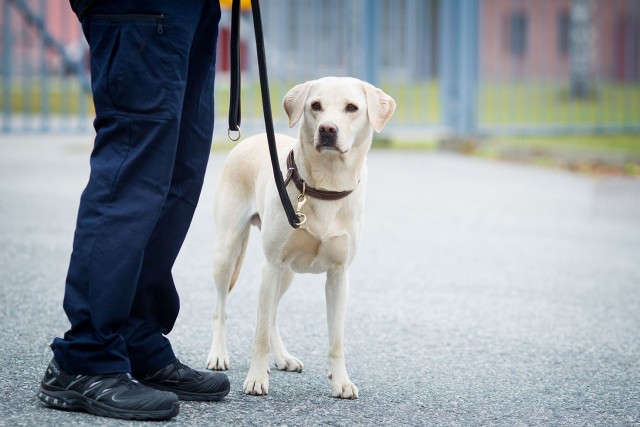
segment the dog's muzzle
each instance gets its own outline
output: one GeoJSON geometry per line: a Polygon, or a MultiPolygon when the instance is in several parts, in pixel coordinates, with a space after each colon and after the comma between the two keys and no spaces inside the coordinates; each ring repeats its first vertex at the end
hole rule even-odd
{"type": "Polygon", "coordinates": [[[318,138],[316,148],[319,152],[324,149],[338,150],[337,146],[338,136],[339,131],[337,125],[331,122],[324,122],[319,126],[318,131],[318,138]]]}

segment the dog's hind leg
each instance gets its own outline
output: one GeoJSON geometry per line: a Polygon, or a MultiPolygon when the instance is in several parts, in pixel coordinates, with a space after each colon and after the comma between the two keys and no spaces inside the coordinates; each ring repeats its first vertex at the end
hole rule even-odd
{"type": "Polygon", "coordinates": [[[291,355],[285,347],[279,333],[277,318],[277,312],[279,303],[282,297],[289,288],[293,280],[294,274],[292,273],[283,276],[280,285],[279,293],[275,308],[273,311],[272,316],[270,336],[271,352],[278,370],[294,372],[302,372],[304,366],[301,360],[291,355]]]}
{"type": "Polygon", "coordinates": [[[222,227],[218,227],[219,233],[214,258],[214,280],[217,292],[217,300],[213,315],[213,333],[211,347],[207,359],[206,368],[213,370],[227,370],[229,366],[229,357],[226,345],[226,300],[237,279],[243,260],[250,231],[250,223],[248,219],[244,221],[240,218],[231,219],[231,217],[227,216],[228,221],[222,227]]]}

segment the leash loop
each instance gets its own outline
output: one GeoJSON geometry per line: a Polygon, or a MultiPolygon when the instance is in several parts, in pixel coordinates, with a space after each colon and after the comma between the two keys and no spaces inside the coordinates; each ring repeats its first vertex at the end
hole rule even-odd
{"type": "Polygon", "coordinates": [[[230,140],[234,142],[238,141],[241,137],[241,133],[240,128],[238,125],[236,130],[228,129],[228,136],[230,140]],[[237,136],[232,133],[237,132],[237,136]]]}

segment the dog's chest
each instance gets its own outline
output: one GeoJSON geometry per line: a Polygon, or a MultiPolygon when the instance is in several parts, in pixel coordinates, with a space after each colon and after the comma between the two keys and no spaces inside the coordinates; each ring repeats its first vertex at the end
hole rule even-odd
{"type": "Polygon", "coordinates": [[[290,246],[290,261],[292,270],[298,273],[323,273],[337,266],[348,266],[352,259],[355,248],[353,246],[353,240],[349,234],[345,234],[323,238],[318,238],[310,234],[304,230],[298,230],[290,246]]]}

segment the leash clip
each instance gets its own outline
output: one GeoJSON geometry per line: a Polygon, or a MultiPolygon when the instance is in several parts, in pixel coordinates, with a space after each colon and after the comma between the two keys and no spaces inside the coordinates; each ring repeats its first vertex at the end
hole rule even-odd
{"type": "Polygon", "coordinates": [[[301,212],[302,206],[306,203],[307,199],[306,194],[306,182],[302,181],[303,188],[301,194],[297,198],[296,211],[295,213],[298,219],[296,223],[298,227],[302,226],[306,221],[306,216],[301,212]]]}

